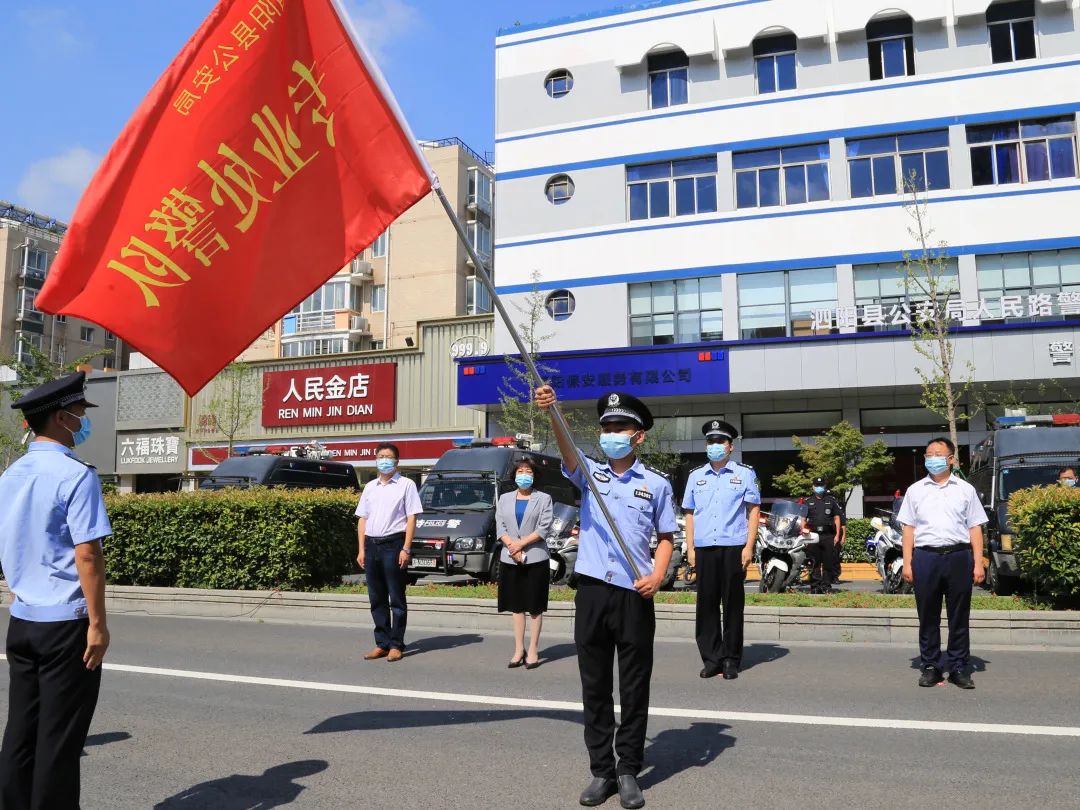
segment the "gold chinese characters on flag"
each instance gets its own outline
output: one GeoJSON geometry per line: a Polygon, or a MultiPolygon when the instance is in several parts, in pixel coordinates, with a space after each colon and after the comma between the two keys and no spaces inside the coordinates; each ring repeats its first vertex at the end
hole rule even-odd
{"type": "Polygon", "coordinates": [[[103,161],[78,206],[55,263],[36,301],[43,310],[95,321],[152,359],[193,395],[282,316],[358,254],[399,215],[431,189],[432,175],[380,74],[352,30],[338,0],[221,0],[143,101],[103,161]]]}

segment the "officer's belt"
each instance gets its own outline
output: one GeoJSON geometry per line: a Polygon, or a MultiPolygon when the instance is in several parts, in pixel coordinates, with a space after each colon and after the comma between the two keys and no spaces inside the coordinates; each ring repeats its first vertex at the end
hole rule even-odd
{"type": "Polygon", "coordinates": [[[403,540],[405,536],[406,532],[398,532],[382,536],[366,536],[366,540],[376,545],[380,545],[393,542],[397,540],[403,540]]]}

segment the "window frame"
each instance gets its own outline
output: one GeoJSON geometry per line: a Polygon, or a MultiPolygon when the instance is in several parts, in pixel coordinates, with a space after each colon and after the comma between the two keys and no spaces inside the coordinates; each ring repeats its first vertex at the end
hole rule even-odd
{"type": "Polygon", "coordinates": [[[870,69],[870,81],[877,81],[914,76],[916,73],[913,22],[910,16],[904,16],[871,21],[866,28],[867,56],[870,69]],[[888,75],[885,44],[893,41],[901,41],[904,48],[904,73],[888,75]],[[906,32],[886,32],[876,33],[874,29],[898,29],[906,23],[906,32]],[[875,76],[875,63],[881,75],[875,76]],[[873,58],[876,45],[877,59],[873,58]]]}
{"type": "Polygon", "coordinates": [[[371,290],[370,307],[371,312],[385,312],[386,308],[386,283],[381,284],[372,284],[371,290]]]}
{"type": "Polygon", "coordinates": [[[1034,182],[1052,182],[1077,178],[1079,165],[1077,148],[1077,130],[1074,117],[1069,116],[1056,116],[1052,118],[1011,120],[976,127],[968,126],[966,130],[967,142],[971,164],[973,187],[1008,185],[1022,185],[1034,182]],[[1072,175],[1054,177],[1050,142],[1066,140],[1071,142],[1072,175]],[[1028,146],[1039,143],[1045,144],[1047,178],[1031,180],[1029,176],[1028,146]],[[1000,149],[1015,147],[1019,177],[1015,180],[1001,181],[999,177],[1000,149]],[[1015,124],[1017,133],[1015,137],[972,141],[972,131],[1008,126],[1015,124]],[[1066,123],[1072,126],[1072,131],[1066,134],[1054,133],[1044,133],[1024,137],[1024,127],[1043,126],[1054,123],[1066,123]],[[978,182],[976,175],[984,173],[976,171],[976,153],[984,151],[989,155],[992,182],[978,182]]]}
{"type": "Polygon", "coordinates": [[[1037,13],[1034,2],[1031,3],[1031,11],[1021,15],[1019,11],[1015,12],[1018,16],[1012,16],[1003,11],[999,11],[995,14],[994,9],[1006,9],[1010,6],[1019,6],[1020,2],[991,3],[986,12],[987,42],[991,52],[992,64],[1006,64],[1033,59],[1038,59],[1040,54],[1039,43],[1039,33],[1037,25],[1037,13]],[[994,34],[993,29],[1007,26],[1009,31],[1009,40],[1010,58],[1000,60],[995,58],[994,49],[994,34]],[[1017,24],[1030,23],[1032,42],[1031,49],[1033,55],[1017,58],[1017,24]],[[992,20],[991,17],[1001,17],[992,20]]]}
{"type": "Polygon", "coordinates": [[[655,282],[639,282],[628,284],[627,303],[629,346],[681,345],[722,342],[724,327],[722,297],[722,276],[717,275],[655,282]],[[721,305],[717,307],[702,307],[701,281],[713,282],[719,288],[709,292],[720,296],[721,305]],[[680,291],[680,284],[696,282],[695,293],[697,308],[680,309],[679,300],[684,293],[680,291]],[[649,293],[649,312],[632,312],[633,288],[646,288],[649,293]],[[672,308],[657,309],[655,302],[657,287],[672,284],[672,308]],[[657,341],[656,317],[658,317],[670,317],[672,328],[671,342],[657,341]],[[697,326],[694,340],[682,340],[683,333],[679,326],[683,318],[695,317],[697,326]],[[644,323],[649,322],[649,342],[635,341],[634,330],[635,323],[644,323]],[[706,333],[704,329],[705,317],[719,317],[719,329],[706,333]],[[717,336],[706,338],[706,334],[717,336]]]}
{"type": "Polygon", "coordinates": [[[86,326],[80,326],[80,341],[86,343],[94,343],[95,331],[96,331],[94,327],[86,326]]]}
{"type": "Polygon", "coordinates": [[[650,110],[655,109],[665,109],[676,106],[682,106],[690,103],[689,57],[681,48],[654,54],[649,54],[646,59],[647,63],[647,79],[646,86],[650,110]],[[685,91],[685,98],[680,101],[672,101],[672,76],[677,73],[683,74],[683,80],[685,91]],[[665,57],[670,57],[681,54],[686,63],[668,67],[652,67],[651,62],[655,59],[659,60],[665,57]],[[654,82],[660,76],[664,76],[665,100],[664,104],[658,104],[654,92],[654,82]]]}
{"type": "Polygon", "coordinates": [[[625,197],[626,215],[628,222],[716,213],[718,209],[718,161],[716,155],[706,155],[698,157],[678,160],[627,166],[625,171],[626,183],[625,197]],[[694,211],[682,213],[678,212],[679,201],[678,192],[680,181],[692,181],[694,193],[694,211]],[[653,186],[658,186],[667,184],[667,214],[653,214],[653,186]],[[700,206],[701,186],[700,181],[712,178],[713,192],[712,208],[700,206]],[[634,216],[634,189],[643,187],[647,189],[645,198],[646,216],[634,216]],[[712,171],[700,171],[677,174],[677,166],[706,161],[712,161],[713,167],[712,171]],[[658,171],[667,166],[667,175],[635,180],[631,180],[629,176],[632,170],[651,169],[658,171]]]}
{"type": "Polygon", "coordinates": [[[831,151],[830,146],[827,142],[733,153],[733,179],[736,210],[745,210],[789,206],[831,201],[832,189],[830,167],[831,151]],[[778,203],[761,205],[761,175],[762,171],[777,171],[778,203]],[[803,167],[803,187],[806,191],[806,199],[801,201],[788,202],[787,170],[803,167]],[[822,199],[810,199],[809,166],[819,166],[824,168],[828,195],[822,199]],[[740,205],[739,194],[739,175],[751,173],[755,174],[755,205],[740,205]],[[779,158],[779,162],[739,168],[735,166],[737,158],[757,154],[764,154],[777,151],[779,158]],[[825,147],[827,155],[810,161],[805,159],[786,161],[784,152],[792,150],[818,148],[825,147]]]}
{"type": "Polygon", "coordinates": [[[754,63],[754,76],[756,95],[763,95],[798,90],[798,40],[793,32],[756,37],[751,46],[754,63]],[[780,61],[781,57],[790,57],[791,81],[789,87],[781,87],[781,75],[780,61]],[[762,89],[762,67],[766,62],[770,65],[769,72],[772,82],[772,89],[762,89]]]}
{"type": "Polygon", "coordinates": [[[864,199],[901,194],[907,194],[903,163],[905,156],[921,155],[923,185],[916,190],[924,193],[950,189],[952,177],[949,163],[950,149],[948,130],[930,130],[928,131],[852,139],[845,141],[846,159],[848,166],[849,189],[852,199],[864,199]],[[945,155],[945,169],[948,182],[945,186],[931,188],[928,183],[927,155],[932,153],[945,155]],[[876,188],[877,182],[877,175],[875,171],[875,161],[887,157],[892,160],[895,190],[878,192],[876,188]],[[915,148],[902,148],[901,139],[910,136],[945,134],[945,145],[915,148]],[[870,152],[864,155],[851,155],[851,149],[854,144],[888,138],[893,140],[893,150],[889,152],[870,152]],[[871,195],[857,194],[854,173],[856,164],[864,161],[869,163],[871,188],[871,195]]]}
{"type": "MultiPolygon", "coordinates": [[[[747,332],[756,330],[744,328],[743,321],[744,311],[748,309],[758,310],[768,307],[777,307],[777,303],[753,304],[742,304],[742,292],[739,288],[738,321],[740,340],[779,339],[805,336],[796,333],[793,322],[793,315],[803,309],[794,310],[792,305],[807,305],[811,317],[819,304],[831,304],[831,309],[835,310],[838,305],[838,291],[837,270],[834,265],[790,270],[768,271],[761,273],[738,273],[736,279],[737,287],[743,277],[760,277],[778,274],[783,274],[784,335],[748,335],[747,332]],[[791,280],[792,274],[804,273],[809,271],[828,271],[832,272],[833,298],[827,301],[792,301],[792,287],[791,280]]],[[[810,329],[810,335],[839,334],[839,328],[831,325],[828,331],[810,329]]],[[[777,327],[765,327],[772,330],[777,327]]]]}
{"type": "MultiPolygon", "coordinates": [[[[1000,297],[1007,295],[1019,295],[1026,303],[1029,295],[1043,294],[1080,293],[1080,282],[1072,284],[1063,284],[1061,273],[1061,263],[1062,253],[1080,253],[1075,247],[1056,250],[1029,251],[983,254],[976,255],[976,287],[980,301],[997,297],[999,310],[1001,306],[1000,297]],[[1004,262],[1005,257],[1026,256],[1027,286],[1010,285],[1006,283],[1004,262]],[[1057,285],[1036,284],[1035,274],[1036,268],[1036,257],[1047,257],[1053,255],[1057,261],[1057,285]],[[1002,285],[993,287],[984,287],[979,272],[979,261],[995,258],[1001,260],[1002,285]],[[983,294],[987,291],[993,294],[989,296],[983,294]]],[[[1029,323],[1067,321],[1080,319],[1080,315],[1050,315],[1014,317],[1006,318],[1002,316],[980,319],[982,324],[1029,323]]]]}
{"type": "MultiPolygon", "coordinates": [[[[916,306],[928,298],[917,291],[913,295],[907,281],[906,272],[902,263],[881,262],[855,265],[852,268],[852,286],[856,311],[868,304],[880,304],[886,309],[899,305],[906,308],[909,319],[915,311],[916,306]],[[881,289],[881,278],[874,279],[877,289],[877,295],[873,297],[860,296],[858,289],[860,282],[857,276],[860,271],[865,271],[871,268],[888,268],[893,267],[901,278],[905,290],[899,295],[883,295],[881,289]]],[[[954,256],[944,259],[950,269],[948,276],[955,280],[955,289],[948,292],[946,301],[960,300],[959,275],[959,262],[954,256]]],[[[855,330],[860,333],[866,332],[893,331],[910,328],[910,324],[896,324],[884,323],[880,325],[858,325],[855,330]]]]}
{"type": "Polygon", "coordinates": [[[549,317],[556,322],[561,322],[569,319],[576,313],[576,298],[570,289],[563,288],[552,291],[544,300],[544,308],[549,317]],[[556,306],[560,303],[565,305],[561,307],[556,306]]]}
{"type": "Polygon", "coordinates": [[[371,254],[372,258],[386,258],[388,247],[388,238],[389,230],[387,229],[381,232],[371,244],[371,254]]]}
{"type": "Polygon", "coordinates": [[[576,185],[571,176],[565,173],[550,176],[545,183],[545,195],[551,205],[558,206],[563,205],[572,199],[576,191],[576,185]],[[556,195],[556,189],[563,188],[565,193],[561,195],[556,195]]]}
{"type": "Polygon", "coordinates": [[[17,304],[17,311],[21,319],[25,321],[32,321],[38,323],[44,323],[44,312],[36,307],[36,298],[39,291],[30,287],[21,287],[18,289],[17,304]]]}
{"type": "Polygon", "coordinates": [[[553,99],[563,98],[573,90],[574,84],[574,78],[572,72],[564,68],[559,68],[552,71],[545,77],[544,86],[548,96],[553,99]],[[556,89],[555,85],[557,81],[562,81],[563,85],[561,89],[556,89]]]}
{"type": "Polygon", "coordinates": [[[476,275],[466,276],[466,297],[465,306],[467,315],[485,314],[493,311],[493,304],[490,294],[476,275]]]}

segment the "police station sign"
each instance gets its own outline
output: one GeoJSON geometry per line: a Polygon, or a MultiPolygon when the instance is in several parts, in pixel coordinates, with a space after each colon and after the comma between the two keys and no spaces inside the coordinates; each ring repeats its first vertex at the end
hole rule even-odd
{"type": "Polygon", "coordinates": [[[385,422],[393,422],[396,417],[396,363],[377,363],[371,364],[295,370],[265,373],[262,418],[263,427],[280,427],[385,422]]]}

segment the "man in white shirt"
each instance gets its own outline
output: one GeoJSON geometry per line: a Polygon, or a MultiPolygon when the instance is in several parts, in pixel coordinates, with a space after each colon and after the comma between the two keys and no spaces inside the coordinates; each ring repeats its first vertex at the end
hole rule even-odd
{"type": "Polygon", "coordinates": [[[975,490],[970,484],[953,475],[952,471],[956,465],[956,448],[948,438],[934,438],[926,446],[924,462],[929,476],[914,483],[906,493],[897,518],[903,526],[903,579],[913,583],[919,620],[921,663],[920,686],[928,687],[940,684],[946,671],[950,682],[963,689],[975,688],[968,670],[970,649],[969,620],[972,586],[985,580],[982,525],[989,520],[975,490]],[[941,602],[945,599],[949,631],[947,649],[943,656],[940,647],[941,602]]]}

